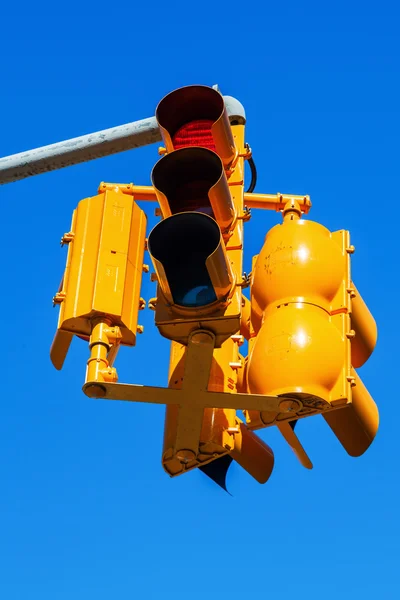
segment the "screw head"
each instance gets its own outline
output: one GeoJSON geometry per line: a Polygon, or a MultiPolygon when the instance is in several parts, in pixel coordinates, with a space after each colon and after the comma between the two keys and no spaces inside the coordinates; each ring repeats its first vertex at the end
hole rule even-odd
{"type": "Polygon", "coordinates": [[[279,407],[280,411],[284,413],[295,412],[299,411],[301,407],[301,404],[296,400],[290,399],[292,400],[284,400],[279,403],[279,407]]]}
{"type": "Polygon", "coordinates": [[[183,464],[187,464],[193,460],[194,460],[196,456],[194,452],[190,450],[179,450],[176,452],[176,456],[181,463],[183,464]]]}

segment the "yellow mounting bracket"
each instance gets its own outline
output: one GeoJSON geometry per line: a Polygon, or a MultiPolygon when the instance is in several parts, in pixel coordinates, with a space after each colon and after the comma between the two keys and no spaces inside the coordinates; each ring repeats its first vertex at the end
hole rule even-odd
{"type": "Polygon", "coordinates": [[[89,347],[91,351],[90,357],[87,363],[87,368],[86,379],[92,379],[99,381],[115,382],[118,380],[116,369],[112,366],[120,346],[122,338],[121,329],[117,326],[112,326],[108,323],[99,319],[94,324],[89,341],[89,347]]]}
{"type": "MultiPolygon", "coordinates": [[[[277,193],[273,194],[250,193],[244,192],[244,203],[248,208],[265,209],[282,212],[287,202],[293,199],[299,203],[302,213],[307,214],[310,210],[312,205],[309,195],[293,195],[277,193]]],[[[137,201],[158,201],[153,186],[143,186],[129,184],[124,191],[127,193],[133,193],[137,201]]],[[[101,184],[107,186],[112,184],[101,184]]],[[[234,185],[239,184],[237,181],[234,185]]]]}
{"type": "MultiPolygon", "coordinates": [[[[294,419],[303,407],[302,402],[296,399],[252,394],[207,391],[215,342],[215,337],[210,331],[198,330],[192,333],[189,339],[187,356],[182,388],[178,390],[169,388],[114,383],[115,379],[107,361],[107,343],[101,340],[101,333],[108,332],[101,323],[94,328],[91,340],[91,355],[88,366],[86,382],[83,387],[84,393],[90,397],[114,400],[141,402],[169,405],[173,404],[179,406],[178,424],[173,458],[177,459],[183,464],[193,461],[199,452],[199,442],[205,408],[243,409],[244,407],[255,410],[275,412],[289,419],[294,419]]],[[[243,431],[242,426],[238,431],[238,443],[243,431]]]]}

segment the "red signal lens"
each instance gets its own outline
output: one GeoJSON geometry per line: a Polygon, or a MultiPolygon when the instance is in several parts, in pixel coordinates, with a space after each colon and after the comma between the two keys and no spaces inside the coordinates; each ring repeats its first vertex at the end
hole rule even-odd
{"type": "Polygon", "coordinates": [[[214,121],[210,120],[206,120],[196,120],[185,124],[177,130],[172,139],[173,145],[175,150],[185,147],[192,146],[197,146],[209,149],[215,152],[216,149],[211,130],[214,121]]]}

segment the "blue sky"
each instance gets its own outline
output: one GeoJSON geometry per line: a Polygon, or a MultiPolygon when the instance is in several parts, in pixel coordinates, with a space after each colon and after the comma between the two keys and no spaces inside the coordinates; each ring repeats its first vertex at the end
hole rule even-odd
{"type": "MultiPolygon", "coordinates": [[[[72,211],[80,199],[95,194],[100,181],[150,183],[150,170],[158,158],[155,145],[1,187],[2,223],[0,245],[2,264],[3,377],[0,410],[0,596],[6,600],[152,599],[200,600],[215,596],[318,599],[399,598],[399,472],[397,456],[396,372],[398,275],[399,106],[400,80],[398,30],[399,10],[395,2],[303,2],[159,3],[154,4],[73,2],[61,7],[49,2],[13,4],[3,8],[0,114],[0,157],[149,116],[166,93],[185,84],[219,84],[223,93],[237,97],[247,109],[247,136],[258,167],[257,192],[309,194],[314,204],[309,217],[332,229],[349,229],[356,251],[352,262],[354,279],[378,323],[379,339],[375,353],[360,371],[364,382],[380,407],[381,423],[377,439],[363,458],[351,459],[319,416],[299,423],[298,432],[314,463],[314,471],[304,470],[274,428],[261,433],[275,451],[275,470],[267,485],[261,486],[235,465],[227,478],[232,498],[198,472],[170,480],[160,466],[164,407],[94,401],[81,392],[88,347],[76,340],[61,373],[54,370],[48,355],[58,316],[51,303],[64,269],[65,251],[59,248],[60,235],[69,229],[72,211]]],[[[166,385],[169,343],[156,333],[151,310],[140,314],[145,331],[135,349],[121,351],[117,364],[121,382],[166,385]]],[[[247,271],[269,228],[279,221],[276,213],[253,210],[253,219],[246,227],[245,266],[247,271]]],[[[145,275],[142,295],[147,299],[154,295],[154,286],[145,275]]],[[[153,205],[147,207],[150,227],[155,224],[153,205]]]]}

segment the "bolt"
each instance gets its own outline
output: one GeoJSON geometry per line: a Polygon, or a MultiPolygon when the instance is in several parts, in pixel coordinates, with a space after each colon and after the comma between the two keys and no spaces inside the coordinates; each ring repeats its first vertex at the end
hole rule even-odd
{"type": "Polygon", "coordinates": [[[176,456],[181,463],[183,464],[187,464],[196,458],[196,454],[193,451],[189,450],[179,450],[176,452],[176,456]]]}
{"type": "Polygon", "coordinates": [[[300,410],[301,406],[301,404],[296,400],[284,400],[279,403],[279,408],[280,412],[286,413],[287,412],[296,412],[300,410]]]}
{"type": "Polygon", "coordinates": [[[201,344],[206,343],[210,341],[210,338],[213,339],[214,335],[210,332],[202,330],[203,331],[194,332],[192,335],[192,343],[197,344],[201,344]]]}
{"type": "Polygon", "coordinates": [[[106,388],[103,386],[97,383],[93,383],[86,386],[84,390],[85,394],[90,397],[95,398],[101,398],[105,397],[106,393],[106,388]]]}

